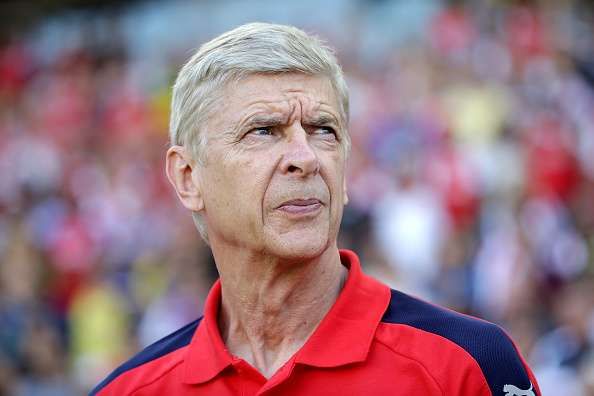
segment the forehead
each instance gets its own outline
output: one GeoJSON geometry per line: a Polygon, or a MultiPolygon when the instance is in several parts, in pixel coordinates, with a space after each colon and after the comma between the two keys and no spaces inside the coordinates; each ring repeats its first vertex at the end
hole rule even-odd
{"type": "Polygon", "coordinates": [[[215,124],[226,123],[234,123],[238,122],[247,115],[256,112],[273,112],[284,113],[298,111],[304,116],[322,113],[328,113],[339,119],[340,112],[337,95],[329,79],[323,76],[315,76],[298,73],[282,73],[278,74],[252,74],[229,84],[222,91],[221,111],[216,111],[211,119],[215,124]]]}

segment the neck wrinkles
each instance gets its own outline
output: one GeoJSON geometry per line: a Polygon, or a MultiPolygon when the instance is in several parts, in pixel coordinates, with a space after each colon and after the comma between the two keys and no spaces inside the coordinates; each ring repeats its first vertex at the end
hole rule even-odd
{"type": "Polygon", "coordinates": [[[329,249],[316,259],[305,262],[281,263],[267,260],[234,262],[217,261],[221,278],[222,292],[222,300],[218,321],[222,339],[231,353],[249,362],[265,376],[269,377],[299,350],[329,310],[337,298],[347,275],[347,271],[340,262],[338,249],[329,249]]]}

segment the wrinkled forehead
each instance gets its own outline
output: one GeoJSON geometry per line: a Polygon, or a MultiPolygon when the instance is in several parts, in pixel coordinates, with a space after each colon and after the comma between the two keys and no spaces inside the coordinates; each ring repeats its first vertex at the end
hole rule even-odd
{"type": "Polygon", "coordinates": [[[276,74],[252,74],[229,83],[221,90],[220,103],[212,114],[211,121],[219,126],[240,123],[243,118],[254,113],[273,113],[279,116],[292,117],[318,117],[323,114],[330,118],[334,118],[341,128],[344,122],[342,117],[336,92],[330,80],[324,76],[316,76],[299,73],[280,73],[276,74]]]}

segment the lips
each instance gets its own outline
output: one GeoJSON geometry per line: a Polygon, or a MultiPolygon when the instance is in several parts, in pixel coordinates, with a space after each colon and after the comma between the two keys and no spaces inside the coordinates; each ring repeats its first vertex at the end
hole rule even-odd
{"type": "Polygon", "coordinates": [[[312,205],[321,204],[321,200],[310,198],[312,199],[296,199],[287,201],[282,203],[279,207],[280,208],[286,206],[308,206],[312,205]]]}
{"type": "Polygon", "coordinates": [[[322,207],[322,203],[319,199],[311,198],[306,199],[295,199],[284,202],[276,208],[287,213],[296,214],[306,214],[315,212],[322,207]]]}

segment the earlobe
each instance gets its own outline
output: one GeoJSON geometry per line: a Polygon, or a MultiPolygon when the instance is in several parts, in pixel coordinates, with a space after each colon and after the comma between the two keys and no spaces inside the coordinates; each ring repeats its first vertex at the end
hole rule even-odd
{"type": "Polygon", "coordinates": [[[347,205],[349,201],[347,190],[347,187],[346,178],[343,178],[343,205],[347,205]]]}
{"type": "Polygon", "coordinates": [[[188,209],[195,212],[201,212],[204,208],[204,203],[199,178],[196,173],[198,172],[196,161],[193,160],[189,152],[183,146],[173,146],[168,149],[166,156],[166,171],[167,177],[174,188],[178,197],[184,206],[188,209]]]}

